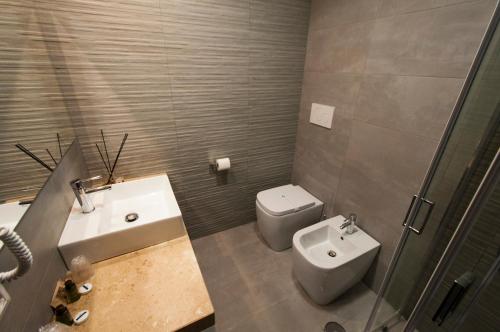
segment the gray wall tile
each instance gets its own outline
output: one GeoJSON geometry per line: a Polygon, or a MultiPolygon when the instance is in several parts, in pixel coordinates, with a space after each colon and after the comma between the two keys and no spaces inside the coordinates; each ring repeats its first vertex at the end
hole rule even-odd
{"type": "Polygon", "coordinates": [[[311,10],[310,30],[329,28],[333,26],[371,20],[377,17],[378,9],[380,3],[385,1],[377,0],[337,0],[333,1],[329,0],[315,0],[311,10]]]}
{"type": "Polygon", "coordinates": [[[304,80],[302,92],[301,106],[304,110],[301,112],[302,120],[308,120],[312,103],[331,105],[335,106],[335,116],[341,116],[345,118],[352,118],[354,109],[362,78],[360,74],[342,73],[330,74],[332,73],[310,72],[304,72],[304,80]]]}
{"type": "MultiPolygon", "coordinates": [[[[68,150],[60,164],[47,181],[34,202],[26,212],[15,230],[28,246],[33,254],[33,266],[26,275],[5,285],[12,298],[12,300],[0,322],[0,331],[34,331],[49,321],[52,316],[52,312],[49,306],[57,280],[65,275],[66,269],[57,249],[57,245],[75,198],[69,182],[76,178],[86,178],[88,174],[79,144],[76,140],[68,150]]],[[[15,260],[5,247],[0,252],[0,270],[5,271],[15,266],[15,260]]]]}
{"type": "Polygon", "coordinates": [[[491,16],[495,3],[491,1],[486,0],[472,3],[466,3],[406,14],[376,20],[371,34],[369,55],[366,64],[366,71],[370,73],[385,73],[405,75],[445,77],[454,77],[463,78],[466,74],[484,32],[484,25],[491,16]]]}
{"type": "Polygon", "coordinates": [[[415,135],[439,139],[443,131],[454,103],[463,83],[463,79],[407,76],[379,75],[365,75],[362,81],[359,95],[354,110],[354,119],[382,127],[401,131],[415,135]]]}
{"type": "Polygon", "coordinates": [[[405,212],[412,194],[417,191],[425,173],[427,165],[431,158],[437,145],[437,141],[393,131],[360,122],[354,121],[341,182],[337,192],[338,200],[335,200],[335,211],[344,214],[357,211],[360,225],[370,233],[370,229],[377,228],[380,223],[390,226],[396,231],[401,231],[401,217],[405,212]]]}
{"type": "Polygon", "coordinates": [[[0,202],[25,196],[34,196],[49,176],[49,172],[15,147],[15,143],[21,143],[47,163],[54,166],[45,149],[49,148],[57,160],[60,158],[56,139],[56,131],[62,135],[64,150],[68,147],[74,137],[71,121],[65,109],[67,101],[63,98],[55,71],[50,65],[49,55],[44,43],[39,37],[39,25],[33,1],[23,1],[19,3],[8,1],[0,1],[0,148],[0,202]]]}
{"type": "Polygon", "coordinates": [[[293,181],[301,184],[325,203],[331,202],[341,177],[342,168],[344,167],[345,157],[349,143],[349,138],[351,134],[352,120],[339,116],[335,116],[334,123],[332,130],[310,125],[305,121],[301,121],[298,128],[293,181]]]}
{"type": "Polygon", "coordinates": [[[470,2],[476,2],[479,0],[381,0],[379,4],[377,13],[379,18],[380,17],[398,15],[419,11],[431,9],[453,5],[470,2]]]}
{"type": "MultiPolygon", "coordinates": [[[[7,106],[23,107],[25,111],[40,104],[43,109],[38,117],[48,116],[51,105],[60,113],[49,114],[58,119],[66,116],[71,129],[80,140],[91,174],[106,174],[94,144],[100,140],[99,129],[105,129],[111,156],[115,156],[124,132],[129,132],[129,137],[116,171],[116,176],[137,177],[166,171],[169,175],[191,236],[198,236],[254,220],[254,203],[256,191],[290,182],[307,38],[310,4],[308,0],[251,1],[211,0],[125,0],[78,2],[28,1],[21,3],[0,0],[0,21],[7,23],[0,33],[6,37],[1,49],[0,82],[11,90],[4,96],[13,99],[7,106]],[[210,173],[209,162],[216,158],[228,156],[232,159],[233,168],[226,176],[210,173]],[[24,104],[20,101],[21,91],[15,90],[18,85],[27,89],[36,88],[24,104]],[[51,94],[34,94],[42,88],[51,94]],[[45,71],[43,76],[33,76],[39,71],[45,71]],[[13,54],[22,55],[19,60],[13,54]]],[[[0,129],[0,144],[11,144],[10,136],[3,137],[0,129]]],[[[19,113],[9,112],[9,119],[14,118],[19,113]]],[[[20,129],[26,122],[18,120],[20,129]]],[[[34,163],[21,155],[23,161],[34,163]]]]}
{"type": "Polygon", "coordinates": [[[378,289],[401,231],[401,223],[412,196],[416,192],[433,154],[493,9],[494,4],[491,0],[473,1],[394,1],[390,0],[370,1],[332,1],[312,0],[310,28],[293,171],[293,182],[302,186],[325,201],[327,216],[358,212],[360,226],[382,244],[381,252],[364,280],[374,290],[378,289]],[[308,123],[312,102],[336,106],[332,131],[308,123]]]}
{"type": "Polygon", "coordinates": [[[360,73],[364,71],[367,58],[370,36],[373,26],[373,22],[362,22],[358,23],[348,24],[317,30],[311,30],[309,34],[305,71],[327,72],[332,73],[336,72],[349,73],[360,73]]]}

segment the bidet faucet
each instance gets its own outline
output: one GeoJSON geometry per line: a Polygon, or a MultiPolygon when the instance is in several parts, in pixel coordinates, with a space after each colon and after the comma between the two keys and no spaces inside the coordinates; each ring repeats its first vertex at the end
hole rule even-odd
{"type": "Polygon", "coordinates": [[[71,187],[78,201],[82,208],[82,213],[89,213],[95,211],[95,206],[90,198],[87,194],[98,191],[104,190],[111,189],[111,185],[105,185],[93,188],[86,188],[85,183],[101,179],[103,176],[96,176],[86,179],[76,179],[70,182],[71,187]]]}
{"type": "Polygon", "coordinates": [[[350,234],[354,233],[355,229],[354,226],[357,219],[357,215],[354,213],[350,213],[347,218],[346,217],[343,224],[341,224],[340,229],[343,229],[347,227],[346,233],[349,234],[350,234]]]}

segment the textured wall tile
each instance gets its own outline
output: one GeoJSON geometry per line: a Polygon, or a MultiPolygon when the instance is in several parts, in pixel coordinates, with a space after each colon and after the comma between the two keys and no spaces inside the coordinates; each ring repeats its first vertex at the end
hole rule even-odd
{"type": "Polygon", "coordinates": [[[71,121],[65,108],[65,102],[45,45],[39,36],[39,21],[32,1],[23,1],[19,2],[1,1],[0,28],[0,155],[0,201],[36,194],[51,173],[13,146],[20,142],[48,164],[55,166],[45,150],[49,149],[57,160],[61,158],[57,145],[56,132],[60,133],[63,140],[63,153],[74,137],[71,121]]]}
{"type": "MultiPolygon", "coordinates": [[[[10,144],[19,140],[20,135],[14,135],[18,123],[33,130],[33,138],[40,139],[43,127],[51,140],[55,130],[37,118],[50,116],[58,120],[57,130],[74,131],[79,138],[90,170],[95,174],[105,174],[105,168],[94,145],[100,141],[100,128],[106,132],[111,159],[115,156],[124,132],[129,132],[129,137],[116,170],[116,176],[134,177],[168,171],[187,226],[195,237],[253,220],[255,191],[290,182],[309,17],[309,1],[156,0],[140,1],[135,0],[93,1],[74,1],[1,2],[1,35],[0,84],[11,90],[0,90],[0,97],[9,102],[2,104],[2,119],[10,120],[21,111],[37,111],[31,126],[26,115],[2,135],[0,150],[7,152],[10,144]],[[208,165],[214,158],[231,157],[233,168],[225,175],[213,174],[208,165]]],[[[9,181],[2,182],[2,195],[11,196],[9,181]]],[[[33,162],[21,156],[15,167],[33,162]]],[[[37,152],[39,148],[25,139],[37,152]]],[[[13,166],[2,164],[2,170],[13,166]]]]}

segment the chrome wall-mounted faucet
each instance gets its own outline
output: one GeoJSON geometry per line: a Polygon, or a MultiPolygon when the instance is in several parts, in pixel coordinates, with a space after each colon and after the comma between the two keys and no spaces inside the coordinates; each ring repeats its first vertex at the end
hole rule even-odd
{"type": "Polygon", "coordinates": [[[355,232],[355,228],[354,227],[357,220],[357,216],[355,213],[351,213],[347,218],[345,218],[344,222],[340,227],[340,229],[343,229],[347,227],[346,233],[349,234],[351,234],[355,232]]]}
{"type": "Polygon", "coordinates": [[[76,179],[70,182],[71,187],[78,201],[82,208],[82,213],[89,213],[95,211],[95,206],[90,198],[87,194],[98,191],[104,190],[111,189],[111,185],[106,185],[88,189],[85,185],[86,183],[97,180],[102,179],[102,176],[96,176],[86,179],[76,179]]]}

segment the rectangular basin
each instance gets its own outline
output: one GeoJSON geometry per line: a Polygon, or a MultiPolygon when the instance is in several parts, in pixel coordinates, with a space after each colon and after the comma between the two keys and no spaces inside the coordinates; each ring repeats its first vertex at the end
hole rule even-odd
{"type": "Polygon", "coordinates": [[[179,237],[186,234],[182,216],[167,175],[163,174],[142,179],[113,184],[111,189],[88,194],[95,206],[95,211],[84,214],[77,200],[75,201],[59,242],[58,248],[68,268],[72,259],[77,256],[84,254],[92,263],[137,250],[179,237]],[[135,212],[139,217],[134,222],[126,222],[126,216],[135,212]]]}
{"type": "MultiPolygon", "coordinates": [[[[1,214],[0,223],[0,227],[4,227],[10,229],[15,229],[15,228],[25,213],[28,209],[30,205],[28,204],[19,204],[19,200],[15,202],[13,202],[2,204],[0,204],[0,216],[1,214]]],[[[1,247],[3,243],[0,243],[0,247],[1,247]]]]}
{"type": "MultiPolygon", "coordinates": [[[[0,204],[0,227],[4,227],[8,229],[15,229],[15,228],[25,213],[28,209],[30,205],[28,204],[21,204],[17,201],[3,204],[0,204]]],[[[0,250],[3,246],[3,242],[0,241],[0,250]]]]}

